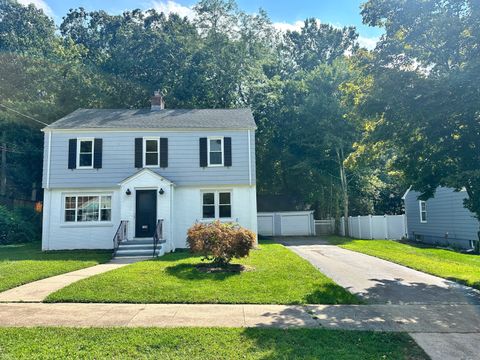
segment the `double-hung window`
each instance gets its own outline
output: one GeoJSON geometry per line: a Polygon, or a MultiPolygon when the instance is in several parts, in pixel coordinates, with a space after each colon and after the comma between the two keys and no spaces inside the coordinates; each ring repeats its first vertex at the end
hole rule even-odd
{"type": "Polygon", "coordinates": [[[159,138],[144,138],[144,145],[143,143],[144,152],[143,157],[144,167],[158,167],[159,165],[159,138]]]}
{"type": "Polygon", "coordinates": [[[208,166],[223,166],[224,162],[223,145],[223,141],[224,141],[223,137],[216,137],[214,138],[208,138],[208,166]]]}
{"type": "Polygon", "coordinates": [[[424,201],[419,201],[420,218],[420,222],[422,223],[426,223],[427,221],[427,209],[426,202],[424,201]]]}
{"type": "Polygon", "coordinates": [[[203,191],[202,194],[202,219],[231,218],[232,214],[231,191],[203,191]]]}
{"type": "Polygon", "coordinates": [[[79,138],[77,142],[77,168],[82,169],[82,168],[87,169],[92,169],[93,167],[94,142],[94,139],[83,139],[79,138]]]}
{"type": "Polygon", "coordinates": [[[69,195],[65,196],[64,209],[64,221],[69,223],[74,222],[104,222],[111,221],[111,195],[69,195]]]}

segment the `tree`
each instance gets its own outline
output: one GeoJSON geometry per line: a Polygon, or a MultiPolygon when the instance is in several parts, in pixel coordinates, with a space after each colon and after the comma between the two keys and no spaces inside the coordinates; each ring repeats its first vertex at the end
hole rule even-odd
{"type": "Polygon", "coordinates": [[[375,84],[365,104],[368,113],[377,117],[368,138],[370,142],[382,141],[390,145],[396,152],[395,166],[404,172],[406,181],[422,193],[421,198],[425,199],[434,196],[436,187],[445,186],[458,190],[465,188],[469,196],[464,205],[480,219],[480,112],[478,106],[480,102],[480,84],[478,80],[480,68],[480,3],[475,0],[451,0],[447,1],[427,0],[417,1],[393,0],[370,0],[364,6],[362,12],[364,22],[373,26],[384,26],[385,33],[376,49],[370,72],[375,77],[375,84]]]}
{"type": "Polygon", "coordinates": [[[331,63],[336,59],[343,56],[347,53],[352,53],[358,49],[358,45],[357,41],[358,35],[354,27],[344,27],[341,29],[336,28],[331,25],[320,23],[314,18],[305,19],[304,25],[300,31],[288,31],[285,37],[285,45],[294,61],[297,66],[304,70],[313,70],[318,64],[331,63]]]}

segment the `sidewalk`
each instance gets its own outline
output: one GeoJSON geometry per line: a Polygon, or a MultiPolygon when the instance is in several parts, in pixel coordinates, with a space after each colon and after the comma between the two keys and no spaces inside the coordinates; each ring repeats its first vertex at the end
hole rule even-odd
{"type": "Polygon", "coordinates": [[[331,329],[385,331],[420,333],[480,333],[480,305],[474,305],[309,305],[305,306],[287,305],[248,305],[194,304],[94,304],[62,303],[2,303],[0,307],[0,326],[52,326],[85,327],[120,326],[139,327],[177,327],[181,326],[198,327],[256,327],[260,326],[281,327],[319,327],[331,329]]]}

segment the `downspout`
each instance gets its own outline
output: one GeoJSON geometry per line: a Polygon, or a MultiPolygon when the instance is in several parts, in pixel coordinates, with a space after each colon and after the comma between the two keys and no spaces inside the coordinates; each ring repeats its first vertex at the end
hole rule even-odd
{"type": "Polygon", "coordinates": [[[50,187],[50,176],[51,158],[51,149],[52,133],[50,130],[48,133],[48,139],[47,158],[47,165],[46,184],[46,189],[49,189],[50,187]]]}
{"type": "Polygon", "coordinates": [[[174,208],[173,201],[174,197],[173,194],[174,188],[173,184],[170,184],[170,231],[170,252],[176,251],[175,250],[173,239],[174,218],[174,212],[173,214],[174,208]]]}
{"type": "Polygon", "coordinates": [[[51,209],[52,195],[50,189],[50,175],[51,161],[52,135],[52,131],[48,131],[48,138],[47,159],[47,172],[46,177],[47,175],[46,184],[46,188],[48,191],[49,200],[48,213],[47,219],[48,225],[47,232],[48,230],[47,243],[47,249],[50,250],[50,233],[51,213],[51,209]]]}
{"type": "Polygon", "coordinates": [[[249,184],[251,187],[252,183],[252,168],[251,149],[251,130],[248,130],[247,135],[248,133],[248,155],[249,173],[249,184]]]}

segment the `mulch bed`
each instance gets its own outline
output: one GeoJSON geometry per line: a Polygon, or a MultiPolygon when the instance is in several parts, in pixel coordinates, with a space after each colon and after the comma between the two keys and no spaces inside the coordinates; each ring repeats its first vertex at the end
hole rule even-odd
{"type": "Polygon", "coordinates": [[[198,264],[195,266],[197,270],[204,273],[239,273],[244,272],[253,271],[256,269],[252,266],[245,265],[239,264],[230,264],[221,266],[219,265],[208,263],[198,264]]]}

